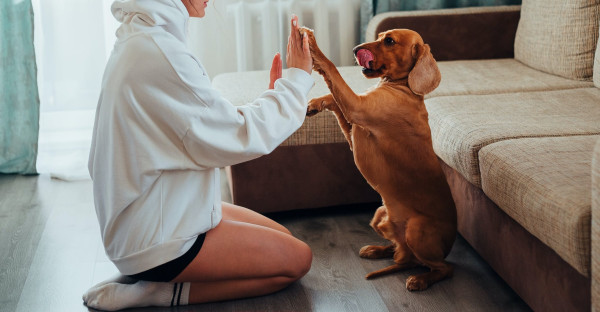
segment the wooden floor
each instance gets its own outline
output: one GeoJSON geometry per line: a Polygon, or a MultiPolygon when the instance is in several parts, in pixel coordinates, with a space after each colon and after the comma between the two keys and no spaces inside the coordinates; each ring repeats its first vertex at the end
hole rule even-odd
{"type": "MultiPolygon", "coordinates": [[[[269,215],[289,228],[292,233],[309,244],[315,257],[310,272],[298,282],[276,294],[257,298],[171,309],[138,309],[134,311],[529,311],[528,307],[478,256],[460,236],[447,259],[455,265],[455,277],[442,282],[423,292],[408,292],[405,288],[405,278],[424,269],[417,269],[368,281],[363,278],[366,273],[389,265],[391,260],[368,260],[359,258],[356,253],[364,244],[385,243],[367,226],[375,207],[339,207],[335,209],[322,209],[297,213],[269,215]]],[[[87,311],[80,297],[90,286],[117,273],[116,268],[107,260],[101,245],[99,229],[94,211],[90,181],[66,182],[50,179],[47,175],[25,177],[13,175],[0,175],[0,311],[87,311]]]]}

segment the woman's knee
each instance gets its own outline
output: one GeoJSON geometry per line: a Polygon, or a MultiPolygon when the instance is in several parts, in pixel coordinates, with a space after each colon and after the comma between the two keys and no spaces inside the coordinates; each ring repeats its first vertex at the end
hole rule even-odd
{"type": "Polygon", "coordinates": [[[308,245],[304,242],[300,242],[297,248],[293,254],[292,252],[291,258],[294,259],[288,263],[292,264],[289,268],[289,277],[294,281],[299,279],[306,275],[309,271],[311,267],[312,263],[313,256],[312,251],[308,245]]]}

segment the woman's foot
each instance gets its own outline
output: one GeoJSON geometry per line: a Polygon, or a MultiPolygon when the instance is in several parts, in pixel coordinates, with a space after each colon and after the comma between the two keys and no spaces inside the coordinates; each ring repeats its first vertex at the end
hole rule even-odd
{"type": "Polygon", "coordinates": [[[189,296],[190,283],[164,283],[144,281],[136,281],[127,277],[121,276],[125,278],[114,278],[98,284],[89,289],[83,296],[83,300],[85,305],[92,308],[109,311],[114,311],[127,308],[153,306],[170,306],[187,305],[189,296]]]}

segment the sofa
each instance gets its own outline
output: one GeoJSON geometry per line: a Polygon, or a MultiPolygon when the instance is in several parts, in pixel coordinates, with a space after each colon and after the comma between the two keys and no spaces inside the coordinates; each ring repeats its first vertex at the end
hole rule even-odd
{"type": "MultiPolygon", "coordinates": [[[[441,85],[425,98],[434,147],[447,177],[457,207],[459,233],[534,311],[600,311],[600,44],[598,40],[600,16],[600,0],[523,0],[521,6],[502,6],[386,13],[375,16],[370,22],[366,34],[367,41],[374,40],[379,32],[395,28],[408,28],[417,31],[430,46],[442,75],[441,85]]],[[[332,114],[322,113],[307,119],[302,127],[271,154],[251,161],[226,168],[234,203],[265,213],[269,212],[378,202],[381,198],[367,184],[354,165],[351,152],[332,114]]],[[[237,105],[245,103],[261,94],[268,79],[268,71],[221,74],[213,79],[213,86],[237,105]]],[[[358,66],[346,66],[338,69],[350,86],[359,94],[378,82],[364,79],[358,66]]],[[[313,73],[317,82],[309,98],[329,93],[321,77],[313,73]]]]}

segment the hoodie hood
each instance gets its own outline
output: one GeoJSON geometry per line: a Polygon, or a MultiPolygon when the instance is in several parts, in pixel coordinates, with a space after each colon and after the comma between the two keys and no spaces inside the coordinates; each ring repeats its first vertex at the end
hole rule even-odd
{"type": "MultiPolygon", "coordinates": [[[[181,0],[115,0],[111,7],[112,13],[117,20],[124,25],[148,27],[161,27],[173,35],[182,42],[186,42],[187,22],[189,18],[189,14],[186,9],[181,0]]],[[[117,33],[119,36],[121,29],[117,33]]]]}

